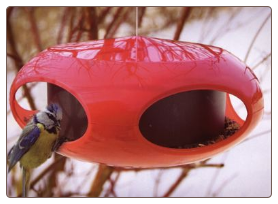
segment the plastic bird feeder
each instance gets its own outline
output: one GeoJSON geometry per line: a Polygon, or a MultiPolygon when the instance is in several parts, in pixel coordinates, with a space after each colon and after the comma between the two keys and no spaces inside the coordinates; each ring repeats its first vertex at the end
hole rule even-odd
{"type": "Polygon", "coordinates": [[[147,168],[156,167],[174,166],[198,161],[211,157],[233,146],[245,138],[258,122],[263,112],[263,96],[257,79],[253,72],[242,62],[230,53],[218,47],[192,43],[165,40],[138,36],[103,40],[54,46],[40,53],[24,66],[16,77],[11,87],[10,98],[11,109],[15,118],[22,128],[28,120],[36,111],[26,110],[19,106],[15,98],[16,91],[23,85],[30,82],[48,82],[48,102],[58,102],[64,110],[64,115],[61,135],[68,137],[71,141],[63,144],[60,149],[60,154],[85,161],[103,163],[114,166],[147,168]],[[237,122],[241,127],[234,135],[214,144],[195,148],[177,149],[176,146],[200,142],[216,135],[223,131],[225,116],[237,122]],[[245,105],[248,114],[245,122],[240,118],[233,108],[228,94],[232,94],[239,98],[245,105]]]}

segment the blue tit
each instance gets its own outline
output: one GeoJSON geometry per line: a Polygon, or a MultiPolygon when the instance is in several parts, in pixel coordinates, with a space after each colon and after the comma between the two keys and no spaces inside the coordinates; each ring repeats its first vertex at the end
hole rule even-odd
{"type": "MultiPolygon", "coordinates": [[[[56,104],[50,104],[46,109],[35,114],[24,128],[17,142],[12,148],[8,154],[9,169],[7,170],[9,171],[15,166],[18,161],[20,162],[20,166],[23,168],[23,172],[28,171],[39,166],[51,157],[52,153],[57,147],[60,142],[58,138],[59,133],[60,129],[60,123],[62,119],[62,110],[60,106],[56,104]]],[[[29,182],[29,172],[27,181],[29,182]]]]}

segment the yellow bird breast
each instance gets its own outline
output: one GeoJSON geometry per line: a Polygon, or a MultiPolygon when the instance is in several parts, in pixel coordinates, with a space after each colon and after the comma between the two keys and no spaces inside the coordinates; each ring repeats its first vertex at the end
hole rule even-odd
{"type": "Polygon", "coordinates": [[[39,166],[43,163],[51,156],[52,152],[52,148],[54,144],[58,137],[58,134],[54,134],[50,133],[45,130],[43,125],[38,123],[37,126],[40,130],[40,135],[37,140],[27,153],[26,152],[20,160],[20,164],[24,167],[29,169],[38,167],[39,166]]]}

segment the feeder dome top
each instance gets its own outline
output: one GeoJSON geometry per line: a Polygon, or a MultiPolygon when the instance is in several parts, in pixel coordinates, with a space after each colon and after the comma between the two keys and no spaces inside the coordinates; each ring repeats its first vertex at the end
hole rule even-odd
{"type": "Polygon", "coordinates": [[[216,47],[202,44],[185,42],[184,42],[139,36],[133,36],[129,37],[125,37],[112,39],[96,40],[87,42],[75,43],[70,43],[51,47],[46,50],[47,52],[56,53],[61,56],[78,58],[81,59],[103,61],[128,62],[180,62],[202,60],[211,58],[214,59],[219,59],[221,54],[223,53],[223,49],[216,47]]]}

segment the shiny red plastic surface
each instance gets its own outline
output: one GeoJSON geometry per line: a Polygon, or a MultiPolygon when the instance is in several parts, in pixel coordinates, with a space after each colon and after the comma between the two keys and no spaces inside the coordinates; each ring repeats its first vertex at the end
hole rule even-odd
{"type": "Polygon", "coordinates": [[[11,87],[10,98],[11,109],[16,120],[23,127],[26,123],[26,118],[30,117],[34,112],[26,110],[20,107],[15,99],[15,93],[23,85],[29,82],[47,82],[60,86],[75,96],[83,106],[88,118],[88,127],[86,133],[76,141],[65,143],[59,151],[63,155],[85,161],[103,163],[114,166],[150,168],[180,165],[206,159],[226,150],[244,139],[255,126],[261,117],[263,110],[263,98],[257,78],[246,65],[230,53],[220,48],[206,45],[138,36],[128,37],[54,46],[40,53],[24,66],[18,74],[11,87]],[[185,91],[206,89],[223,91],[235,95],[245,103],[248,115],[245,122],[235,112],[227,94],[226,116],[236,120],[242,127],[236,134],[222,141],[212,145],[190,149],[173,149],[156,145],[148,141],[142,136],[138,126],[141,115],[150,105],[163,98],[173,94],[185,91]]]}

